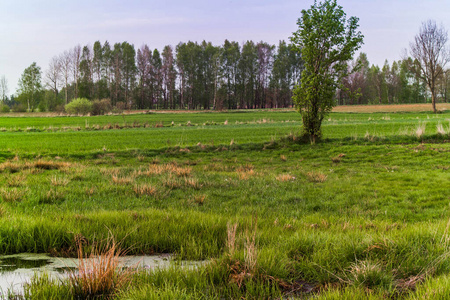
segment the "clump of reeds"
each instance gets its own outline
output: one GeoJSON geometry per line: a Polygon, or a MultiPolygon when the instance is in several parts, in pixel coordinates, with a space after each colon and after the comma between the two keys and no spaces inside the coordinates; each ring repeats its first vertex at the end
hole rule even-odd
{"type": "Polygon", "coordinates": [[[76,299],[94,299],[103,298],[108,299],[114,297],[120,289],[124,288],[131,282],[132,276],[135,270],[131,268],[123,268],[120,263],[120,256],[125,255],[127,251],[123,251],[112,237],[104,247],[99,246],[93,247],[91,253],[87,256],[83,251],[82,242],[78,242],[78,260],[79,258],[78,270],[71,271],[69,274],[69,284],[76,299]]]}
{"type": "Polygon", "coordinates": [[[426,123],[419,123],[414,133],[417,138],[421,138],[425,132],[426,127],[426,123]]]}
{"type": "Polygon", "coordinates": [[[232,223],[227,223],[227,238],[226,245],[230,256],[233,256],[236,249],[236,234],[238,225],[237,223],[231,224],[232,223]]]}
{"type": "Polygon", "coordinates": [[[447,129],[439,122],[437,125],[437,131],[438,135],[446,135],[450,133],[450,124],[449,127],[447,129]]]}

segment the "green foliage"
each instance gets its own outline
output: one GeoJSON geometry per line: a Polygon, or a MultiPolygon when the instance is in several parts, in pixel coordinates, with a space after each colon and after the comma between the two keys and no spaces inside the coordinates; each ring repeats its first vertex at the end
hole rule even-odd
{"type": "Polygon", "coordinates": [[[25,69],[19,81],[19,93],[18,100],[22,102],[23,104],[27,106],[28,111],[33,111],[41,96],[42,96],[41,73],[41,69],[34,61],[29,67],[25,69]]]}
{"type": "Polygon", "coordinates": [[[87,114],[92,113],[93,109],[93,103],[87,99],[85,98],[78,98],[67,104],[65,105],[65,109],[67,113],[72,114],[86,115],[87,114]]]}
{"type": "Polygon", "coordinates": [[[324,118],[331,110],[335,103],[333,98],[338,83],[347,71],[347,61],[351,59],[353,54],[362,44],[363,36],[358,30],[358,20],[355,16],[347,19],[342,7],[337,5],[336,0],[327,0],[323,2],[316,3],[308,10],[302,10],[302,16],[298,21],[299,30],[293,33],[291,40],[299,51],[301,51],[305,67],[302,73],[301,84],[295,88],[293,100],[302,117],[303,123],[303,134],[313,142],[321,136],[321,125],[324,118]]]}
{"type": "Polygon", "coordinates": [[[8,105],[2,104],[0,106],[0,112],[5,113],[11,112],[10,111],[10,107],[8,105]]]}
{"type": "Polygon", "coordinates": [[[103,99],[99,100],[97,99],[92,101],[92,115],[103,115],[108,113],[112,111],[111,99],[103,99]]]}

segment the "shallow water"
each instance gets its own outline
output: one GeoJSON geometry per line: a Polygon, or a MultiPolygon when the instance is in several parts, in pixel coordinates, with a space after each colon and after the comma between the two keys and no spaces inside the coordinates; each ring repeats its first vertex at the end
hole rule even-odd
{"type": "MultiPolygon", "coordinates": [[[[59,279],[67,278],[68,275],[67,270],[76,270],[79,260],[75,258],[65,258],[51,257],[45,254],[31,254],[25,253],[14,255],[0,256],[0,298],[7,294],[8,290],[18,294],[23,293],[23,285],[31,280],[34,275],[48,274],[50,278],[59,279]]],[[[153,256],[129,256],[119,257],[121,267],[131,267],[144,269],[167,268],[174,265],[171,255],[157,255],[153,256]]],[[[198,266],[199,262],[187,262],[181,262],[181,267],[193,267],[198,266]]],[[[90,260],[96,258],[87,258],[90,260]]]]}

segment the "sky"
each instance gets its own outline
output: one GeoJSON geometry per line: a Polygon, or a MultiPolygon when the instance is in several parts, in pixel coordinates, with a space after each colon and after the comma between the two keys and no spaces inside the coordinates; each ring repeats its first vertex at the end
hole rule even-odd
{"type": "MultiPolygon", "coordinates": [[[[301,9],[307,9],[313,4],[313,0],[161,0],[128,0],[124,1],[112,0],[80,0],[76,1],[56,0],[0,0],[0,76],[6,76],[10,94],[15,94],[20,76],[24,70],[34,62],[45,72],[52,58],[77,45],[93,45],[98,39],[102,44],[107,40],[111,44],[127,41],[138,49],[145,43],[152,49],[157,48],[161,50],[166,45],[176,46],[180,42],[208,40],[215,45],[221,45],[225,39],[242,43],[248,40],[263,41],[276,45],[281,40],[288,41],[293,32],[297,30],[297,21],[301,14],[301,9]]],[[[450,0],[337,0],[338,4],[342,6],[348,17],[355,16],[359,18],[359,29],[365,37],[361,51],[366,53],[370,64],[382,66],[387,59],[389,63],[400,59],[424,21],[431,19],[450,30],[450,0]]]]}

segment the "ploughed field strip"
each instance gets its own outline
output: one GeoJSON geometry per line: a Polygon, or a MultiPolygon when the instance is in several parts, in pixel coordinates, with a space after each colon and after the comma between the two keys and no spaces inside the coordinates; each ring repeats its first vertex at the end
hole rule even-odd
{"type": "MultiPolygon", "coordinates": [[[[262,298],[297,297],[314,294],[317,298],[374,297],[414,298],[446,286],[449,277],[448,242],[450,163],[449,113],[386,113],[366,114],[332,113],[324,123],[324,141],[313,145],[299,141],[296,135],[301,123],[296,112],[262,111],[237,113],[151,114],[126,116],[120,120],[116,116],[30,119],[35,130],[7,130],[1,132],[0,195],[0,252],[6,255],[27,252],[71,256],[77,253],[77,240],[88,250],[111,236],[130,254],[173,253],[179,259],[211,261],[194,270],[165,270],[135,273],[131,285],[119,292],[118,299],[145,297],[206,298],[262,298]],[[48,131],[49,126],[81,128],[48,131]],[[91,128],[98,123],[101,129],[91,128]]],[[[63,294],[64,287],[42,279],[34,282],[29,288],[36,294],[46,289],[63,294]]]]}

